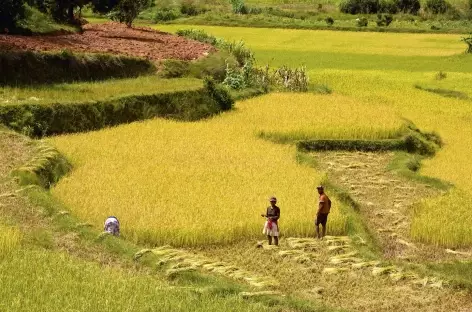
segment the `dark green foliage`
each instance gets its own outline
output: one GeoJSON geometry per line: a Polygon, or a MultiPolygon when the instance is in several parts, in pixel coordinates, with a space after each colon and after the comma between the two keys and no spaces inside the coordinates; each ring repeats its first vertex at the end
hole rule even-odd
{"type": "Polygon", "coordinates": [[[374,14],[378,12],[379,12],[380,5],[379,0],[346,0],[340,3],[340,11],[344,13],[353,14],[374,14]]]}
{"type": "Polygon", "coordinates": [[[0,0],[0,33],[7,31],[11,31],[15,29],[17,21],[18,21],[24,17],[25,11],[24,4],[24,0],[0,0]]]}
{"type": "Polygon", "coordinates": [[[94,102],[65,104],[61,103],[46,105],[32,104],[0,106],[0,122],[12,129],[34,137],[97,130],[103,128],[150,118],[158,116],[184,120],[198,120],[231,108],[234,103],[226,89],[211,83],[206,83],[206,87],[199,90],[149,95],[136,95],[94,102]]]}
{"type": "Polygon", "coordinates": [[[234,104],[234,101],[229,93],[225,88],[220,85],[217,85],[214,80],[210,77],[206,77],[204,82],[206,91],[210,96],[210,97],[217,102],[220,108],[220,109],[224,111],[232,109],[234,104]]]}
{"type": "Polygon", "coordinates": [[[157,10],[153,18],[153,22],[156,23],[160,22],[171,21],[181,17],[181,13],[178,11],[174,9],[170,8],[165,8],[157,10]]]}
{"type": "Polygon", "coordinates": [[[194,16],[199,14],[200,12],[200,11],[193,0],[183,0],[181,3],[180,7],[180,11],[183,15],[194,16]]]}
{"type": "Polygon", "coordinates": [[[179,60],[175,60],[169,59],[171,60],[166,60],[161,63],[162,68],[158,73],[160,77],[165,78],[177,78],[187,76],[190,72],[190,63],[186,61],[179,60]]]}
{"type": "Polygon", "coordinates": [[[141,11],[150,6],[149,0],[121,0],[118,4],[112,11],[109,15],[112,20],[119,21],[120,23],[124,23],[129,27],[131,27],[133,22],[137,17],[141,11]]]}
{"type": "Polygon", "coordinates": [[[92,7],[95,12],[103,14],[109,13],[111,11],[118,5],[119,1],[120,0],[91,0],[92,7]]]}
{"type": "Polygon", "coordinates": [[[381,0],[380,3],[380,5],[379,12],[384,13],[390,14],[394,14],[398,13],[399,9],[394,1],[395,0],[381,0]]]}
{"type": "Polygon", "coordinates": [[[244,3],[244,0],[230,0],[230,2],[232,6],[232,12],[236,14],[248,14],[248,10],[244,3]]]}
{"type": "Polygon", "coordinates": [[[406,150],[405,141],[400,139],[394,140],[323,140],[301,141],[297,143],[297,147],[302,150],[309,151],[323,151],[336,150],[355,151],[376,152],[398,150],[406,150]]]}
{"type": "Polygon", "coordinates": [[[389,26],[393,20],[393,16],[389,14],[381,15],[383,14],[378,14],[377,17],[378,18],[376,22],[379,27],[385,26],[389,26]]]}
{"type": "Polygon", "coordinates": [[[221,82],[225,79],[226,73],[226,68],[228,63],[232,67],[238,66],[235,57],[228,52],[224,51],[219,51],[199,60],[195,62],[190,63],[189,71],[189,75],[200,79],[209,76],[216,80],[217,82],[221,82]]]}
{"type": "Polygon", "coordinates": [[[368,19],[365,17],[361,17],[357,19],[357,26],[360,27],[367,27],[368,25],[368,19]]]}
{"type": "Polygon", "coordinates": [[[425,10],[433,14],[442,14],[446,13],[451,6],[446,0],[427,0],[426,3],[425,10]]]}
{"type": "Polygon", "coordinates": [[[397,7],[399,11],[403,13],[417,15],[421,7],[420,1],[418,0],[394,0],[397,7]]]}
{"type": "Polygon", "coordinates": [[[332,26],[334,23],[334,19],[332,17],[328,16],[329,17],[326,17],[325,21],[328,26],[332,26]]]}
{"type": "Polygon", "coordinates": [[[84,81],[102,80],[112,78],[121,78],[136,77],[140,75],[153,72],[155,69],[153,64],[146,60],[134,58],[95,54],[91,55],[75,54],[65,51],[61,53],[42,53],[26,51],[6,51],[0,53],[0,85],[10,85],[15,86],[19,85],[55,83],[61,82],[84,81]]]}

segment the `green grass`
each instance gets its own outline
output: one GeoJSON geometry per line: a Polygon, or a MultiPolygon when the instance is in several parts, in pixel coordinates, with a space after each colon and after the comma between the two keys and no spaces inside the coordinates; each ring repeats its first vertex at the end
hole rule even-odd
{"type": "Polygon", "coordinates": [[[194,28],[202,29],[213,35],[233,41],[243,40],[254,52],[259,65],[269,64],[274,67],[283,65],[298,66],[303,64],[310,70],[331,69],[354,70],[381,70],[385,72],[399,71],[418,72],[438,71],[461,72],[466,73],[472,71],[472,56],[463,54],[465,46],[460,40],[460,35],[427,34],[365,33],[339,32],[304,30],[236,28],[207,26],[159,25],[154,28],[164,31],[174,32],[179,29],[194,28]]]}
{"type": "Polygon", "coordinates": [[[26,6],[26,15],[24,19],[19,22],[19,26],[29,29],[35,33],[44,34],[50,33],[63,30],[73,32],[77,31],[77,28],[72,26],[63,24],[59,24],[52,20],[52,18],[45,14],[32,7],[26,6]]]}
{"type": "Polygon", "coordinates": [[[223,296],[204,290],[200,292],[194,287],[172,287],[167,281],[157,278],[155,274],[148,273],[110,267],[101,267],[97,264],[78,260],[66,254],[41,250],[29,249],[16,252],[8,256],[0,262],[0,309],[7,311],[77,311],[78,307],[82,311],[206,311],[270,311],[268,307],[258,303],[247,303],[236,294],[223,296]]]}
{"type": "Polygon", "coordinates": [[[278,28],[324,30],[335,30],[369,32],[419,33],[456,33],[461,34],[466,33],[470,30],[471,24],[468,20],[450,20],[442,18],[432,18],[424,20],[418,16],[408,17],[404,17],[400,15],[394,17],[394,22],[387,27],[378,27],[376,23],[377,19],[377,15],[366,15],[369,21],[367,27],[357,27],[357,19],[360,15],[349,15],[335,12],[325,13],[318,13],[308,14],[301,11],[299,18],[296,18],[266,13],[255,15],[241,15],[229,13],[209,12],[200,15],[188,17],[183,17],[166,23],[170,24],[209,25],[239,27],[278,28]],[[332,26],[328,26],[325,20],[328,16],[333,18],[335,22],[332,26]]]}
{"type": "Polygon", "coordinates": [[[6,87],[0,88],[0,105],[42,104],[57,103],[71,103],[93,101],[117,98],[133,95],[144,95],[177,91],[194,90],[201,88],[203,84],[201,80],[190,78],[166,79],[162,79],[156,76],[146,76],[135,79],[110,80],[102,82],[90,82],[66,84],[61,84],[33,87],[6,87]]]}

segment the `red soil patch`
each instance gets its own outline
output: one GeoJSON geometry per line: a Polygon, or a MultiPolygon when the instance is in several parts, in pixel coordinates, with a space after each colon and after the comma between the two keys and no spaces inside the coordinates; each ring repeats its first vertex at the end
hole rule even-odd
{"type": "Polygon", "coordinates": [[[69,34],[29,36],[0,35],[0,48],[11,50],[56,51],[67,49],[74,52],[119,54],[124,55],[145,58],[155,61],[165,59],[174,59],[191,60],[199,58],[214,50],[212,46],[167,33],[156,31],[150,28],[128,28],[124,25],[119,23],[108,23],[104,24],[89,24],[84,26],[84,32],[81,34],[77,33],[69,34]]]}

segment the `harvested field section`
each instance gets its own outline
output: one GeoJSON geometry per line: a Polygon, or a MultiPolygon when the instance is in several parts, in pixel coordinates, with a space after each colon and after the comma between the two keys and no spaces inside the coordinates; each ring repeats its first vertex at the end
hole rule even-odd
{"type": "Polygon", "coordinates": [[[426,198],[439,196],[441,192],[427,185],[404,178],[388,171],[387,167],[394,157],[394,153],[367,153],[330,152],[326,153],[313,153],[320,170],[326,170],[332,182],[340,186],[351,194],[353,198],[360,206],[360,212],[363,216],[369,228],[378,238],[385,257],[395,259],[444,259],[450,256],[444,249],[437,248],[412,241],[410,232],[412,221],[414,217],[414,205],[426,198]]]}
{"type": "Polygon", "coordinates": [[[34,36],[30,37],[22,36],[0,35],[0,48],[3,49],[45,51],[56,51],[69,50],[73,52],[119,54],[145,58],[156,61],[164,59],[172,59],[193,60],[204,56],[215,49],[209,45],[194,41],[189,40],[166,33],[153,30],[149,28],[127,28],[124,24],[116,23],[107,23],[105,24],[89,24],[84,26],[84,33],[80,34],[76,33],[53,36],[34,36]]]}
{"type": "Polygon", "coordinates": [[[457,311],[457,307],[461,307],[465,312],[472,308],[470,294],[462,293],[450,288],[442,281],[436,278],[428,276],[419,276],[403,268],[376,261],[364,259],[356,251],[348,237],[326,237],[323,241],[307,238],[292,238],[282,239],[280,248],[271,248],[264,244],[262,248],[256,248],[256,244],[243,241],[230,246],[223,246],[202,248],[197,251],[211,258],[222,259],[227,259],[229,254],[233,264],[264,275],[271,276],[279,281],[278,289],[297,296],[349,311],[370,312],[386,311],[427,312],[433,311],[438,312],[448,310],[457,311]]]}

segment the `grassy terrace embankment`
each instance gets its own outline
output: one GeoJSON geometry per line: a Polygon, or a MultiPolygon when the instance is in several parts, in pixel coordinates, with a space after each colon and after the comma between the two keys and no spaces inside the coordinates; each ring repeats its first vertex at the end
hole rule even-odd
{"type": "Polygon", "coordinates": [[[0,107],[0,121],[7,126],[15,130],[37,137],[56,134],[88,131],[150,118],[157,116],[166,117],[183,120],[195,120],[207,117],[231,108],[232,100],[226,91],[210,82],[203,86],[201,80],[193,79],[175,79],[171,80],[159,79],[154,76],[141,78],[133,80],[119,80],[100,83],[90,83],[41,87],[37,89],[29,88],[4,88],[0,91],[4,95],[3,103],[0,107]]]}
{"type": "Polygon", "coordinates": [[[48,53],[43,53],[28,51],[0,50],[0,85],[1,86],[36,85],[66,82],[89,81],[94,81],[115,78],[126,78],[137,77],[141,75],[154,73],[155,69],[154,64],[148,60],[123,56],[115,56],[104,54],[74,54],[68,51],[48,53]]]}

